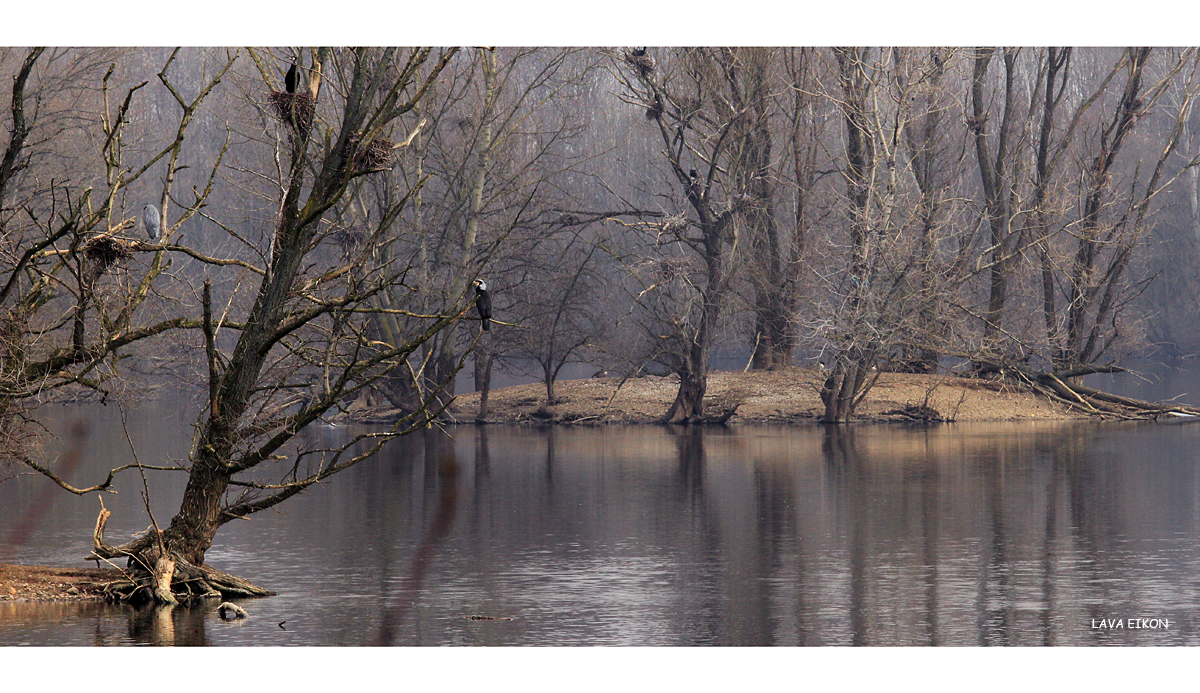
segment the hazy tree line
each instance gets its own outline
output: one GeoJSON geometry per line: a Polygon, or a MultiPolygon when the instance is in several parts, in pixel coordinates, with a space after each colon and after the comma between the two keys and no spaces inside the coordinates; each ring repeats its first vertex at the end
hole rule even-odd
{"type": "Polygon", "coordinates": [[[98,556],[135,556],[160,577],[146,586],[167,602],[172,572],[213,589],[239,589],[237,580],[203,567],[204,554],[220,524],[270,507],[370,454],[380,444],[444,414],[463,365],[472,366],[483,418],[494,368],[539,376],[552,405],[555,381],[565,364],[584,361],[622,378],[652,372],[676,374],[680,389],[663,420],[704,421],[707,381],[717,355],[740,355],[756,370],[824,363],[825,421],[846,421],[882,369],[1026,379],[1033,368],[1063,387],[1136,351],[1189,355],[1199,346],[1200,246],[1196,50],[1163,48],[700,48],[242,49],[4,49],[0,65],[13,87],[0,96],[7,134],[0,163],[0,433],[5,451],[75,493],[108,490],[113,479],[76,488],[28,453],[35,404],[57,395],[122,401],[141,385],[171,380],[196,385],[204,401],[179,516],[128,545],[110,546],[96,526],[98,556]],[[386,404],[403,412],[392,431],[333,449],[310,448],[297,433],[337,410],[386,404]],[[486,278],[494,303],[494,329],[482,332],[472,306],[472,280],[486,278]],[[146,203],[161,210],[162,234],[147,238],[139,214],[146,203]],[[295,55],[300,84],[289,91],[282,78],[295,55]]]}
{"type": "MultiPolygon", "coordinates": [[[[678,416],[701,414],[707,357],[717,345],[751,351],[754,368],[790,365],[798,355],[825,362],[830,371],[822,392],[828,421],[846,420],[881,369],[930,372],[940,367],[992,378],[1028,363],[1073,378],[1149,348],[1187,355],[1196,343],[1193,280],[1184,281],[1153,302],[1156,276],[1194,277],[1189,222],[1196,160],[1190,104],[1196,90],[1196,53],[1187,49],[703,48],[611,51],[609,72],[631,136],[648,137],[636,177],[599,174],[624,202],[605,217],[625,229],[616,277],[637,300],[628,323],[641,327],[642,357],[665,365],[681,378],[678,416]]],[[[618,144],[613,161],[638,161],[637,154],[618,144]]]]}

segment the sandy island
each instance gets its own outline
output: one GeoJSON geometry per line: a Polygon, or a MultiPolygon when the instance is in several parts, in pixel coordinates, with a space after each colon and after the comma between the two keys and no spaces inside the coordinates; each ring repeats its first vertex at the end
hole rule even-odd
{"type": "MultiPolygon", "coordinates": [[[[557,404],[545,406],[545,385],[531,384],[495,390],[489,394],[487,423],[639,424],[653,423],[666,412],[678,389],[677,375],[622,379],[610,377],[555,382],[557,404]]],[[[855,419],[865,421],[906,421],[905,415],[889,413],[909,407],[927,406],[939,412],[942,418],[957,421],[1013,421],[1087,418],[1069,407],[1014,387],[990,381],[942,375],[881,373],[878,382],[859,406],[855,419]]],[[[714,412],[739,404],[728,424],[797,423],[817,421],[823,411],[818,392],[824,376],[815,369],[791,368],[773,371],[717,372],[710,374],[705,411],[714,412]]],[[[479,392],[460,395],[448,412],[458,421],[474,422],[479,407],[479,392]]]]}

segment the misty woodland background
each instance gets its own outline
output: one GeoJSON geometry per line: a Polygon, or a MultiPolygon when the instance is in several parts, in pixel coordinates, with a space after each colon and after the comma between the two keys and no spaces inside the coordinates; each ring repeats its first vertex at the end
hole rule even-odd
{"type": "MultiPolygon", "coordinates": [[[[469,279],[487,279],[499,324],[481,340],[475,322],[459,321],[435,333],[364,396],[412,408],[429,392],[453,393],[449,374],[463,362],[483,389],[495,368],[538,377],[551,386],[563,363],[583,361],[619,374],[648,370],[681,374],[681,407],[693,414],[713,355],[739,355],[761,369],[822,360],[854,386],[855,372],[874,366],[921,372],[950,367],[981,372],[1010,360],[1062,369],[1108,363],[1131,354],[1185,356],[1200,350],[1197,292],[1198,187],[1197,51],[1166,48],[649,48],[466,48],[421,64],[404,88],[415,105],[378,129],[377,175],[358,176],[326,209],[303,272],[312,278],[371,264],[391,268],[393,281],[371,293],[367,342],[397,344],[439,314],[471,317],[469,279]]],[[[4,267],[11,334],[23,334],[8,364],[60,347],[88,280],[96,284],[88,305],[113,313],[85,331],[183,316],[199,319],[206,279],[218,317],[241,319],[254,299],[252,276],[268,267],[289,176],[289,128],[275,101],[291,56],[299,53],[302,78],[311,79],[314,53],[301,49],[165,49],[49,49],[32,65],[24,85],[23,142],[0,166],[4,267]],[[107,194],[103,222],[45,245],[65,257],[102,233],[129,240],[109,267],[75,267],[76,287],[13,308],[18,292],[38,285],[21,253],[49,237],[68,209],[97,210],[107,194]],[[160,205],[175,249],[161,256],[131,242],[147,240],[138,220],[144,203],[160,205]],[[164,272],[143,283],[149,263],[161,263],[164,272]]],[[[159,338],[130,342],[127,359],[103,367],[202,384],[209,369],[202,339],[166,330],[159,338]]],[[[405,63],[334,51],[324,83],[332,96],[318,101],[312,150],[336,145],[318,130],[343,118],[334,101],[350,92],[355,75],[394,81],[405,63]]],[[[5,75],[19,76],[28,51],[9,47],[0,62],[5,75]]],[[[7,92],[2,98],[10,132],[16,116],[7,92]]],[[[336,377],[313,356],[315,378],[336,377]]],[[[351,329],[335,317],[323,330],[351,329]]]]}

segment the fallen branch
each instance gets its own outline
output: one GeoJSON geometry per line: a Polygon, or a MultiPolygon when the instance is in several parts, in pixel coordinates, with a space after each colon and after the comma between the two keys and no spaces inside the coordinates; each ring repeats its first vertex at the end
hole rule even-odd
{"type": "Polygon", "coordinates": [[[1166,404],[1145,401],[1109,393],[1069,381],[1089,374],[1129,372],[1118,366],[1085,366],[1059,371],[1038,371],[1023,364],[989,360],[985,363],[1006,378],[1017,381],[1037,392],[1092,416],[1132,419],[1154,419],[1164,414],[1174,414],[1200,416],[1200,407],[1184,404],[1166,404]]]}

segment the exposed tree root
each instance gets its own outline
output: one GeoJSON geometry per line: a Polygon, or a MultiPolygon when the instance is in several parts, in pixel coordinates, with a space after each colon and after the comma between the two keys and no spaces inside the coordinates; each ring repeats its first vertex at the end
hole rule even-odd
{"type": "Polygon", "coordinates": [[[270,596],[274,593],[235,576],[214,569],[208,566],[194,566],[176,557],[176,564],[170,580],[169,592],[166,591],[160,574],[133,566],[126,570],[126,578],[103,585],[105,598],[110,602],[147,603],[176,603],[188,605],[207,599],[228,599],[238,597],[270,596]]]}
{"type": "Polygon", "coordinates": [[[204,599],[262,596],[269,596],[275,593],[206,565],[194,565],[175,552],[166,549],[157,528],[151,526],[146,533],[123,545],[113,546],[104,540],[104,527],[111,512],[105,508],[101,499],[101,510],[96,522],[93,553],[84,560],[103,560],[113,566],[112,559],[127,558],[127,566],[123,571],[125,578],[104,585],[104,597],[111,602],[178,604],[191,604],[204,599]]]}

